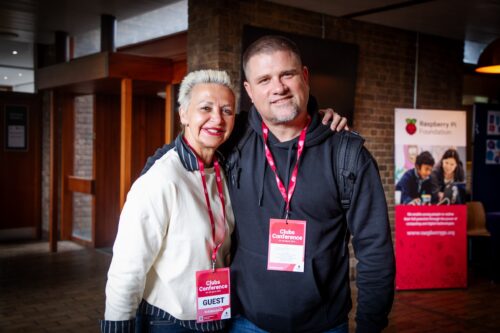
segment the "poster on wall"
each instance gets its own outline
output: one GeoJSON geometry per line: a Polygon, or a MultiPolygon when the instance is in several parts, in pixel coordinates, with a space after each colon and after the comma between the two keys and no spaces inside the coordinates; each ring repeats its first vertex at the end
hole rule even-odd
{"type": "Polygon", "coordinates": [[[488,111],[487,130],[487,135],[500,135],[500,112],[498,111],[488,111]]]}
{"type": "Polygon", "coordinates": [[[396,266],[396,289],[401,290],[413,289],[458,288],[466,287],[467,275],[465,183],[466,139],[466,111],[440,110],[395,109],[395,168],[396,266]]]}
{"type": "Polygon", "coordinates": [[[490,165],[492,164],[499,165],[500,163],[500,140],[488,139],[486,141],[486,154],[485,163],[490,165]]]}
{"type": "Polygon", "coordinates": [[[473,108],[473,120],[472,124],[473,132],[474,151],[472,163],[473,164],[472,173],[471,200],[482,202],[486,212],[494,212],[499,210],[500,204],[500,197],[493,189],[500,188],[500,135],[493,135],[488,133],[488,124],[491,125],[500,114],[500,105],[496,104],[486,104],[476,103],[473,108]]]}
{"type": "Polygon", "coordinates": [[[14,151],[27,151],[28,129],[28,110],[26,106],[5,105],[5,137],[4,139],[5,145],[4,149],[14,151]]]}

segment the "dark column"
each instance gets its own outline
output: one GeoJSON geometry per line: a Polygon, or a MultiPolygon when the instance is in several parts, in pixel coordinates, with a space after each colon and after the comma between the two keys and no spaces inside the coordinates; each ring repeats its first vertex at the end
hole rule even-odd
{"type": "Polygon", "coordinates": [[[115,42],[116,28],[116,19],[113,15],[103,14],[101,17],[101,52],[115,52],[116,50],[115,42]]]}
{"type": "Polygon", "coordinates": [[[67,32],[61,31],[56,31],[55,34],[55,53],[56,63],[61,63],[69,61],[69,36],[67,32]]]}

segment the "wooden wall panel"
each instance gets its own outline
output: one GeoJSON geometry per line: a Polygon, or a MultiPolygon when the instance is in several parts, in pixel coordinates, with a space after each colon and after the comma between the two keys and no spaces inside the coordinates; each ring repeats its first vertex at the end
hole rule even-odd
{"type": "Polygon", "coordinates": [[[136,180],[140,174],[148,157],[152,155],[157,148],[161,147],[164,143],[164,121],[165,117],[164,106],[165,100],[158,97],[145,97],[133,96],[133,103],[132,156],[132,181],[136,180]]]}
{"type": "MultiPolygon", "coordinates": [[[[119,221],[120,207],[119,191],[120,187],[120,95],[96,95],[95,100],[96,105],[94,117],[95,121],[94,125],[96,135],[94,148],[95,210],[94,233],[95,247],[105,247],[113,245],[119,221]]],[[[133,96],[132,129],[132,181],[138,178],[148,156],[153,154],[155,150],[164,144],[164,99],[157,97],[151,97],[133,96]]]]}
{"type": "Polygon", "coordinates": [[[37,95],[30,94],[10,93],[0,93],[0,210],[1,214],[0,223],[0,232],[7,229],[30,228],[34,230],[33,238],[40,236],[41,222],[41,126],[42,119],[39,99],[37,95]],[[5,151],[5,105],[24,105],[28,107],[28,151],[5,151]]]}
{"type": "Polygon", "coordinates": [[[187,73],[187,62],[184,60],[180,61],[177,61],[173,63],[173,75],[171,83],[174,84],[180,84],[182,80],[187,73]]]}
{"type": "Polygon", "coordinates": [[[174,88],[172,84],[168,84],[166,87],[165,92],[164,115],[164,128],[165,132],[164,141],[166,143],[171,143],[174,139],[174,121],[175,121],[174,117],[175,113],[174,110],[175,106],[174,99],[174,88]]]}
{"type": "Polygon", "coordinates": [[[95,98],[94,123],[95,138],[94,145],[94,161],[95,199],[93,228],[95,247],[108,247],[113,244],[117,229],[120,211],[119,195],[120,189],[120,95],[101,95],[97,94],[95,98]]]}

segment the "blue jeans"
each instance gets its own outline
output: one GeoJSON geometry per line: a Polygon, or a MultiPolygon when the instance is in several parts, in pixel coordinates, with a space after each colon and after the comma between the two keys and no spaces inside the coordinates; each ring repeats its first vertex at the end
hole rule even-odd
{"type": "MultiPolygon", "coordinates": [[[[244,317],[239,316],[234,318],[233,318],[230,324],[230,328],[229,333],[267,333],[267,331],[261,329],[244,317]]],[[[324,332],[325,333],[348,333],[348,323],[346,322],[324,332]]]]}

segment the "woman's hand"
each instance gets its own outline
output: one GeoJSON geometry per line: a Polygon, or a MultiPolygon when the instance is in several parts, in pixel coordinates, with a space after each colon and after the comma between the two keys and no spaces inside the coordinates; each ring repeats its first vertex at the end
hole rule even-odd
{"type": "Polygon", "coordinates": [[[348,131],[350,130],[347,124],[347,118],[343,117],[330,108],[326,108],[328,109],[320,109],[319,112],[324,115],[322,121],[323,125],[327,125],[329,121],[331,121],[330,128],[332,131],[336,131],[339,132],[343,130],[347,130],[348,131]]]}

